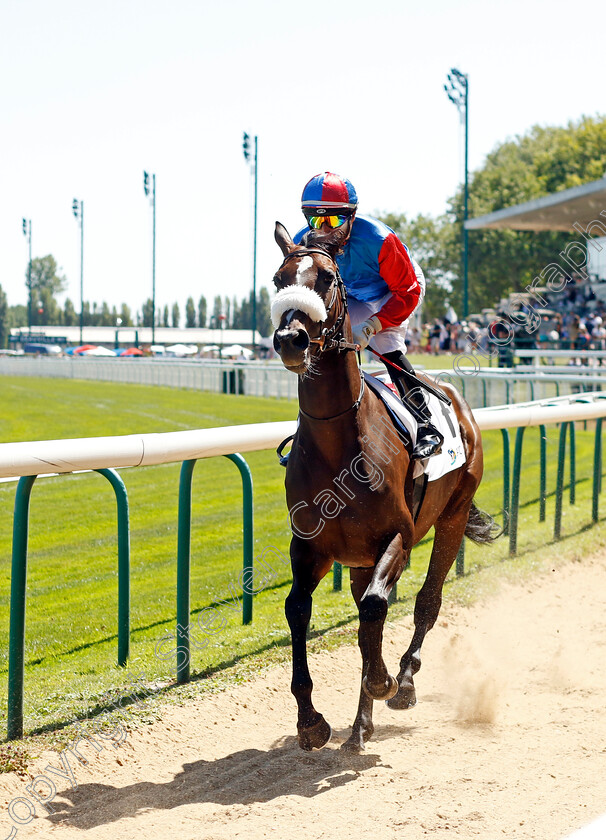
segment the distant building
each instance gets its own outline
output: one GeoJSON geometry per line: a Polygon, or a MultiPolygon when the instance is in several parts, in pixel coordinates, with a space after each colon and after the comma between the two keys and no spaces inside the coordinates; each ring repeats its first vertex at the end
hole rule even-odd
{"type": "MultiPolygon", "coordinates": [[[[49,325],[32,327],[29,332],[26,327],[11,329],[10,343],[12,347],[21,345],[25,342],[33,342],[53,343],[70,346],[85,344],[103,345],[111,348],[131,346],[149,346],[152,342],[152,327],[131,327],[85,326],[82,330],[82,343],[80,339],[80,326],[49,325]]],[[[237,344],[247,348],[252,348],[252,330],[209,328],[185,328],[155,327],[154,334],[155,345],[195,344],[201,347],[208,345],[228,346],[237,344]]],[[[256,347],[262,346],[262,336],[256,331],[256,347]]]]}

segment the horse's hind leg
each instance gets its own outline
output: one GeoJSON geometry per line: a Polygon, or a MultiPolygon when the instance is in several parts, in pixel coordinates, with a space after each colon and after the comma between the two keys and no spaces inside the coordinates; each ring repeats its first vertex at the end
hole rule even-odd
{"type": "Polygon", "coordinates": [[[358,640],[362,658],[362,681],[358,709],[350,738],[344,743],[342,748],[355,752],[363,751],[365,742],[372,736],[374,729],[372,719],[373,699],[389,699],[398,689],[397,681],[388,672],[382,656],[382,642],[383,628],[388,606],[388,597],[402,571],[404,563],[404,555],[401,535],[397,534],[373,569],[353,569],[351,573],[352,593],[359,609],[360,621],[358,640]]]}
{"type": "Polygon", "coordinates": [[[301,748],[307,751],[323,747],[331,738],[331,728],[320,713],[315,710],[311,699],[313,684],[308,668],[306,644],[306,636],[312,609],[312,594],[317,584],[312,582],[304,570],[298,571],[293,562],[293,584],[285,603],[285,613],[290,628],[292,641],[292,675],[291,690],[298,704],[298,741],[301,748]]]}
{"type": "MultiPolygon", "coordinates": [[[[358,708],[349,739],[340,748],[353,752],[359,753],[365,749],[365,742],[369,740],[375,730],[372,720],[373,700],[362,687],[367,675],[369,656],[364,633],[363,635],[361,625],[358,632],[358,642],[362,658],[362,671],[360,692],[358,708]]],[[[351,569],[350,574],[352,595],[359,609],[362,596],[367,589],[375,569],[351,569]]]]}
{"type": "Polygon", "coordinates": [[[472,499],[467,497],[450,506],[438,519],[435,524],[435,536],[426,579],[416,598],[414,614],[415,631],[410,645],[400,662],[400,668],[397,678],[399,688],[397,694],[386,702],[391,709],[407,709],[416,705],[416,695],[413,678],[420,668],[421,664],[420,650],[427,632],[433,627],[438,616],[442,601],[442,590],[445,579],[455,560],[463,538],[468,519],[472,499]]]}

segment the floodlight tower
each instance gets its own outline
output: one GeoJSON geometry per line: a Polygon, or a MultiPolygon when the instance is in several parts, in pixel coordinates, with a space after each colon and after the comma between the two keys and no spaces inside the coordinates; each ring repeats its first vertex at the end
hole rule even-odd
{"type": "Polygon", "coordinates": [[[32,237],[32,228],[31,221],[24,218],[22,219],[23,233],[28,242],[28,250],[29,258],[28,262],[27,281],[28,302],[27,303],[28,325],[28,332],[31,333],[31,314],[32,302],[31,279],[32,257],[32,237]]]}
{"type": "Polygon", "coordinates": [[[253,161],[250,145],[251,138],[247,132],[243,132],[243,150],[245,161],[251,165],[252,172],[254,176],[254,222],[253,245],[253,289],[252,312],[252,349],[255,353],[256,339],[256,277],[257,255],[257,219],[258,175],[258,138],[256,134],[254,137],[254,159],[253,161]]]}
{"type": "Polygon", "coordinates": [[[152,236],[152,340],[151,344],[155,344],[155,290],[156,286],[155,277],[156,230],[156,178],[155,174],[151,174],[152,183],[150,198],[150,174],[145,170],[143,173],[143,185],[145,195],[149,197],[152,208],[153,223],[152,224],[153,229],[152,236]]]}
{"type": "Polygon", "coordinates": [[[468,75],[462,73],[453,67],[447,77],[448,84],[443,85],[449,99],[457,108],[464,126],[464,202],[463,225],[463,316],[467,317],[469,313],[468,274],[468,232],[465,226],[468,216],[468,102],[469,82],[468,75]]]}
{"type": "Polygon", "coordinates": [[[73,214],[79,224],[81,237],[80,238],[80,305],[80,345],[83,345],[83,242],[84,216],[83,201],[73,198],[72,207],[73,214]]]}

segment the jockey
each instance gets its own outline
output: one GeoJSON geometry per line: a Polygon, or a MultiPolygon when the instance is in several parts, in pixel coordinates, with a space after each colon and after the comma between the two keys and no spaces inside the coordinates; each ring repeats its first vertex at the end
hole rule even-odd
{"type": "MultiPolygon", "coordinates": [[[[424,297],[425,281],[422,270],[393,230],[380,221],[368,216],[357,215],[358,198],[351,181],[328,171],[314,176],[305,186],[302,195],[302,210],[309,226],[297,232],[294,240],[297,245],[310,229],[328,233],[333,229],[347,224],[348,231],[344,246],[336,260],[348,294],[348,305],[354,340],[363,349],[369,345],[384,357],[387,362],[392,362],[414,376],[414,371],[406,356],[406,335],[409,318],[424,297]]],[[[406,381],[411,379],[390,365],[385,364],[404,402],[418,422],[417,442],[411,457],[423,460],[438,452],[443,442],[443,437],[433,425],[423,389],[419,387],[408,389],[406,381]]]]}

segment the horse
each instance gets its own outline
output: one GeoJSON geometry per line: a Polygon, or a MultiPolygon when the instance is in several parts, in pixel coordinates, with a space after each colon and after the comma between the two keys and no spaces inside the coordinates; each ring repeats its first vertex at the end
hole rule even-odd
{"type": "Polygon", "coordinates": [[[276,221],[275,238],[284,258],[273,279],[277,293],[272,305],[273,344],[285,367],[298,375],[299,422],[286,466],[285,484],[292,534],[290,549],[293,580],[284,606],[292,643],[292,691],[298,706],[297,733],[299,746],[306,751],[322,748],[331,738],[331,728],[312,703],[312,681],[307,663],[306,636],[311,616],[313,592],[336,561],[350,569],[350,588],[359,612],[358,642],[362,658],[362,677],[358,707],[351,734],[341,748],[360,753],[373,733],[373,700],[385,700],[391,709],[404,710],[417,704],[413,677],[420,669],[422,640],[435,623],[441,606],[443,585],[465,535],[480,544],[493,541],[494,521],[472,502],[483,473],[481,434],[468,405],[453,387],[425,377],[426,382],[448,394],[458,421],[465,452],[464,465],[427,484],[420,510],[413,516],[413,466],[409,450],[395,434],[387,435],[390,422],[383,401],[365,385],[355,354],[345,288],[335,259],[346,239],[341,227],[327,234],[311,231],[296,246],[285,227],[276,221]],[[382,656],[382,637],[389,596],[408,561],[412,549],[434,525],[435,535],[426,578],[415,599],[414,634],[395,678],[388,671],[382,656]]]}

